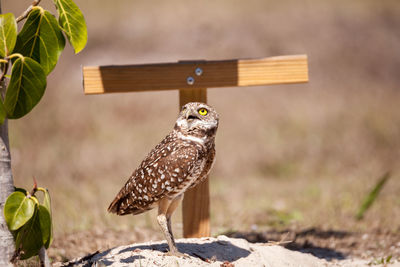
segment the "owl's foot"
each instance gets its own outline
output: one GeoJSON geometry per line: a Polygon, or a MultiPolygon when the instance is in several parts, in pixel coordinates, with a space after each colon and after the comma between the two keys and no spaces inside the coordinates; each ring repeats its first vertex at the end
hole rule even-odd
{"type": "Polygon", "coordinates": [[[178,251],[170,251],[164,254],[167,256],[174,256],[183,258],[187,258],[190,257],[186,254],[182,253],[178,251]]]}

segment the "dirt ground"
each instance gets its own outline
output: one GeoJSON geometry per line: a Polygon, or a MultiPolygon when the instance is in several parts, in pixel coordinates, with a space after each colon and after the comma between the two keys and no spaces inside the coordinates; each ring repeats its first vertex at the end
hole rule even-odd
{"type": "Polygon", "coordinates": [[[363,233],[355,233],[343,231],[328,230],[324,230],[316,228],[310,228],[302,230],[292,230],[290,229],[282,231],[250,232],[233,232],[228,234],[228,236],[247,239],[250,242],[289,241],[285,246],[286,248],[313,254],[315,256],[329,260],[336,259],[340,260],[347,258],[359,258],[371,260],[385,258],[391,255],[393,259],[400,260],[400,234],[396,234],[389,232],[382,231],[378,229],[363,233]]]}

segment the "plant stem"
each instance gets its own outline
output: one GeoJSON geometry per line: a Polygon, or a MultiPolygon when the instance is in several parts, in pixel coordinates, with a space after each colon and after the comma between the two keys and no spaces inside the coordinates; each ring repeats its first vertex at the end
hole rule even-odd
{"type": "MultiPolygon", "coordinates": [[[[4,217],[4,205],[7,198],[14,190],[13,178],[11,168],[11,159],[9,151],[8,126],[7,118],[0,126],[0,266],[14,266],[9,262],[13,256],[15,248],[13,236],[9,230],[4,217]]],[[[0,82],[0,92],[1,96],[5,95],[6,86],[6,82],[2,79],[0,82]]],[[[1,0],[0,1],[0,15],[1,13],[1,0]]]]}
{"type": "MultiPolygon", "coordinates": [[[[12,235],[8,228],[3,214],[4,206],[5,202],[7,198],[14,190],[13,179],[11,169],[11,160],[9,151],[8,130],[8,122],[6,118],[2,125],[0,125],[0,266],[8,266],[9,263],[11,267],[10,260],[14,252],[14,240],[12,235]]],[[[5,87],[5,82],[1,80],[0,85],[2,92],[5,87]]]]}
{"type": "Polygon", "coordinates": [[[41,267],[51,267],[50,259],[49,258],[47,254],[47,252],[44,246],[39,250],[39,258],[41,267]]]}
{"type": "Polygon", "coordinates": [[[27,17],[28,17],[29,14],[34,6],[37,6],[39,4],[41,0],[34,0],[30,6],[29,5],[28,9],[23,12],[16,20],[17,24],[18,23],[27,17]]]}

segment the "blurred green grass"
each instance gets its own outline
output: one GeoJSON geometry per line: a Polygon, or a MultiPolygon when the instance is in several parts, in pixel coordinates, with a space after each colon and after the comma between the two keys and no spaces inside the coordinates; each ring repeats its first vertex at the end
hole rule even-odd
{"type": "MultiPolygon", "coordinates": [[[[385,228],[394,231],[400,231],[400,200],[399,164],[400,152],[400,77],[397,72],[400,67],[399,41],[400,7],[396,1],[255,1],[158,1],[80,1],[76,3],[82,8],[88,24],[89,40],[87,48],[75,57],[69,47],[49,79],[48,89],[40,105],[24,119],[10,122],[10,135],[15,185],[30,188],[33,175],[37,178],[39,185],[49,188],[54,202],[55,238],[74,231],[91,229],[130,230],[141,228],[158,229],[153,212],[133,217],[116,217],[105,212],[109,203],[144,156],[171,130],[178,111],[178,93],[173,91],[144,93],[84,96],[82,91],[81,66],[175,61],[189,59],[217,59],[259,57],[304,53],[309,55],[310,79],[309,84],[246,88],[209,89],[209,102],[220,112],[221,122],[217,138],[217,162],[211,176],[211,198],[212,230],[214,234],[230,229],[247,230],[256,224],[260,228],[276,227],[276,222],[303,227],[316,226],[357,231],[373,228],[385,228]],[[392,170],[391,186],[384,188],[379,199],[361,222],[356,222],[353,216],[377,177],[388,170],[392,170]]],[[[2,10],[19,13],[31,2],[4,0],[2,10]]],[[[179,212],[173,219],[178,237],[181,226],[179,212]]]]}

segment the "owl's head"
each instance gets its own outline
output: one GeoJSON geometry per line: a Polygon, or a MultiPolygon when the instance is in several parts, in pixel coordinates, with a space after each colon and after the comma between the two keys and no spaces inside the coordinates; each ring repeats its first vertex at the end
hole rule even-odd
{"type": "Polygon", "coordinates": [[[214,108],[204,103],[196,102],[190,102],[183,106],[176,122],[174,129],[184,135],[189,135],[202,138],[203,137],[211,137],[215,136],[218,126],[219,119],[217,113],[214,108]]]}

